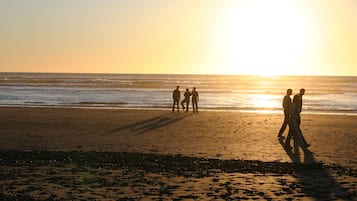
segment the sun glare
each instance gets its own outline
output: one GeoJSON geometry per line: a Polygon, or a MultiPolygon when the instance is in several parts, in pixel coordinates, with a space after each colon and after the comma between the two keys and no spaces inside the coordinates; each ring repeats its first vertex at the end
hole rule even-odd
{"type": "Polygon", "coordinates": [[[277,105],[276,101],[274,100],[273,96],[262,94],[252,94],[250,97],[251,104],[255,107],[263,109],[270,108],[275,108],[280,106],[281,105],[277,105]]]}
{"type": "Polygon", "coordinates": [[[218,25],[220,32],[218,35],[217,45],[223,60],[222,73],[231,74],[251,74],[268,76],[269,75],[296,74],[303,72],[304,64],[304,60],[306,60],[309,51],[308,47],[311,39],[311,22],[307,13],[300,4],[296,1],[274,0],[276,1],[258,1],[250,0],[248,1],[236,1],[226,7],[222,13],[221,17],[218,21],[218,25]]]}

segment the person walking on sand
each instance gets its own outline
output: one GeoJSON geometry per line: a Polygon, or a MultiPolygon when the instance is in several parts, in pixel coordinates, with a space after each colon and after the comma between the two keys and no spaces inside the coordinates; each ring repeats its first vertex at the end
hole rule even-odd
{"type": "Polygon", "coordinates": [[[284,96],[282,104],[284,112],[284,120],[282,125],[278,134],[278,138],[282,138],[283,137],[282,135],[284,132],[288,124],[289,126],[289,131],[290,129],[289,116],[291,103],[291,99],[290,97],[292,94],[292,89],[288,88],[290,89],[287,89],[286,95],[284,96]]]}
{"type": "Polygon", "coordinates": [[[186,88],[186,90],[184,94],[184,99],[181,103],[183,110],[185,110],[185,108],[186,108],[186,112],[188,112],[190,99],[191,94],[188,88],[186,88]],[[184,103],[186,103],[186,107],[184,106],[184,103]]]}
{"type": "Polygon", "coordinates": [[[300,91],[300,93],[295,95],[295,96],[293,97],[297,99],[297,103],[295,104],[297,104],[298,118],[298,123],[300,127],[301,119],[300,114],[302,111],[302,107],[303,101],[302,103],[302,98],[305,93],[305,89],[303,88],[301,88],[300,91]]]}
{"type": "Polygon", "coordinates": [[[308,151],[306,148],[310,146],[306,141],[303,135],[300,127],[301,121],[300,112],[301,114],[302,108],[302,97],[305,93],[305,89],[300,89],[300,93],[294,96],[293,101],[290,108],[290,119],[291,127],[292,127],[289,131],[285,144],[285,146],[291,148],[290,143],[292,137],[294,136],[294,140],[297,140],[298,144],[303,148],[304,152],[308,151]]]}
{"type": "MultiPolygon", "coordinates": [[[[305,93],[305,89],[303,88],[301,88],[298,95],[297,93],[294,97],[295,98],[296,96],[297,100],[297,110],[298,114],[297,112],[298,123],[298,127],[300,130],[301,118],[300,113],[302,112],[302,108],[303,102],[302,98],[305,93]]],[[[302,139],[300,140],[303,140],[303,143],[309,146],[310,146],[306,141],[303,135],[301,135],[302,139]]]]}
{"type": "Polygon", "coordinates": [[[179,112],[179,108],[180,94],[179,87],[178,85],[174,91],[173,92],[173,96],[172,94],[173,100],[172,112],[174,112],[175,108],[175,105],[177,105],[177,112],[179,112]]]}
{"type": "Polygon", "coordinates": [[[191,92],[192,96],[192,101],[193,113],[196,113],[194,112],[198,113],[198,106],[199,96],[197,90],[196,92],[196,87],[193,87],[192,94],[191,92]]]}

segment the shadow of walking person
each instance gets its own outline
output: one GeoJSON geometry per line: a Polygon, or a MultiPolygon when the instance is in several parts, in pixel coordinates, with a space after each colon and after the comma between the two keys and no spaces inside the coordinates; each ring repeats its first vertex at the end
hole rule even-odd
{"type": "MultiPolygon", "coordinates": [[[[284,146],[284,141],[281,139],[278,140],[292,161],[294,164],[295,162],[296,175],[298,179],[298,185],[301,189],[301,193],[305,196],[311,197],[314,200],[320,201],[335,200],[353,200],[357,198],[355,194],[344,187],[336,179],[337,176],[341,176],[341,173],[337,174],[335,170],[337,169],[338,172],[344,172],[342,167],[334,168],[324,164],[315,160],[313,153],[308,151],[303,153],[303,158],[302,162],[299,151],[299,147],[296,141],[294,139],[294,145],[293,150],[284,146]]],[[[347,174],[346,176],[351,176],[347,174]]]]}

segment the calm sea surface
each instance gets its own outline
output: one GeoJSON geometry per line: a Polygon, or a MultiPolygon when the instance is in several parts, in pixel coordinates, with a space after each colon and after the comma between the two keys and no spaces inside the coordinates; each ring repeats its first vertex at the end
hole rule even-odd
{"type": "Polygon", "coordinates": [[[172,103],[172,92],[179,84],[182,96],[185,89],[196,87],[200,97],[199,108],[206,110],[222,110],[268,112],[269,113],[282,112],[281,102],[287,88],[292,88],[295,95],[301,87],[306,89],[303,109],[305,113],[357,114],[357,77],[308,76],[279,76],[275,77],[243,76],[201,75],[151,75],[145,74],[141,75],[133,74],[58,74],[36,73],[0,73],[0,106],[41,106],[64,107],[89,107],[116,108],[153,108],[170,110],[172,103]]]}

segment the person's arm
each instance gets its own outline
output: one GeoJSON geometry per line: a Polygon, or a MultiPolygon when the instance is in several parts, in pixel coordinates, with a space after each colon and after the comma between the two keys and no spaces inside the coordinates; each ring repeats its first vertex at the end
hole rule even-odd
{"type": "Polygon", "coordinates": [[[302,98],[303,97],[299,96],[298,103],[298,108],[297,109],[300,114],[302,111],[302,98]]]}
{"type": "Polygon", "coordinates": [[[283,100],[283,107],[285,110],[289,110],[289,107],[291,103],[291,101],[286,95],[283,100]]]}

